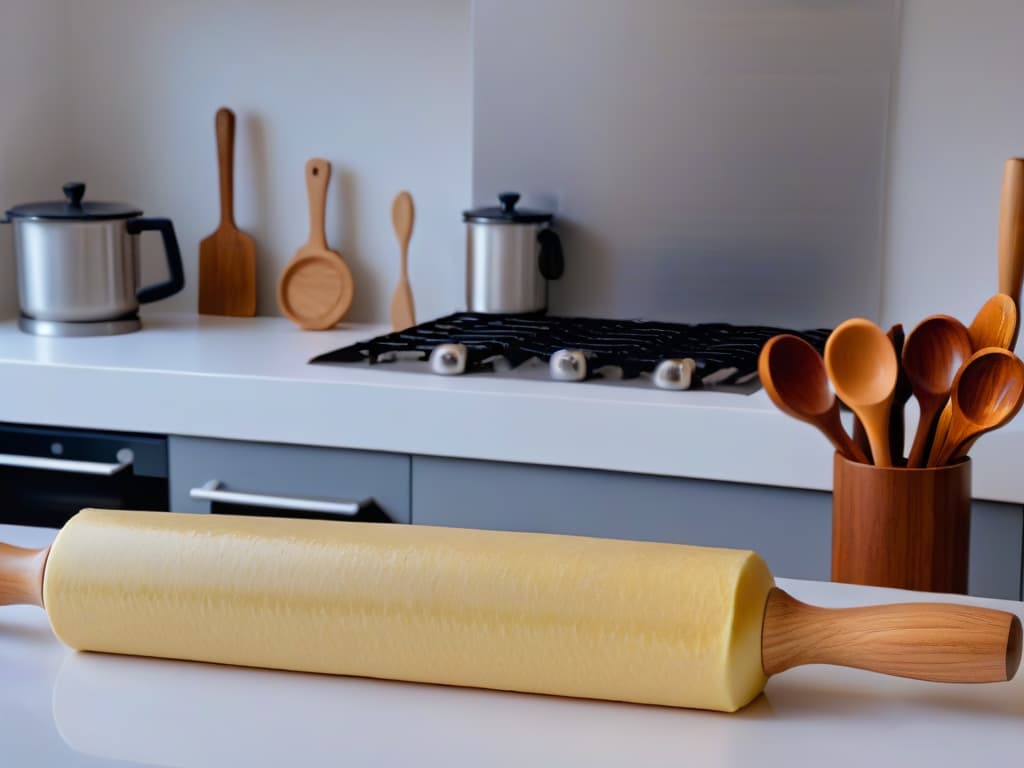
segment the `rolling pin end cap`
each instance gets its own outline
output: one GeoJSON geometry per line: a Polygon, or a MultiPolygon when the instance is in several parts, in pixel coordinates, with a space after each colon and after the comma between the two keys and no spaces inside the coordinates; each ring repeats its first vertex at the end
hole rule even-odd
{"type": "Polygon", "coordinates": [[[1022,625],[1021,621],[1018,617],[1014,616],[1011,622],[1007,649],[1006,672],[1006,681],[1013,680],[1020,666],[1022,656],[1022,625]]]}

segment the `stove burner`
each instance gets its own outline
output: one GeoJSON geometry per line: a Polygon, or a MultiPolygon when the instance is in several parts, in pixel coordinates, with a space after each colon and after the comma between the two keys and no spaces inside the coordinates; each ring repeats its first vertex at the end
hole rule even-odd
{"type": "Polygon", "coordinates": [[[690,325],[634,320],[612,320],[529,315],[455,314],[321,355],[310,361],[317,364],[384,363],[408,356],[430,362],[432,371],[448,375],[490,371],[504,364],[513,368],[535,359],[548,364],[555,377],[571,380],[612,376],[628,379],[650,374],[659,386],[674,389],[750,381],[756,373],[758,353],[769,338],[780,333],[794,333],[821,351],[830,332],[824,328],[799,332],[775,327],[737,326],[723,323],[690,325]]]}

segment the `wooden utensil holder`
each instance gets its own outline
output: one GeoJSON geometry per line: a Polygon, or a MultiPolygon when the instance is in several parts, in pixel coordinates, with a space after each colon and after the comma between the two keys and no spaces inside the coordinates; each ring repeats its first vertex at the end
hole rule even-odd
{"type": "Polygon", "coordinates": [[[935,592],[966,594],[970,535],[971,463],[969,458],[949,466],[921,469],[887,468],[850,461],[837,453],[834,458],[833,527],[832,540],[832,580],[838,582],[935,592]]]}

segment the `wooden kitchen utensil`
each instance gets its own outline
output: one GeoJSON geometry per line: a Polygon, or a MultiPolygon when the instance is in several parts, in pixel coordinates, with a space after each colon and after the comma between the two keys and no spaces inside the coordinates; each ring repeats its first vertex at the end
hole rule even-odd
{"type": "Polygon", "coordinates": [[[948,430],[941,443],[935,440],[927,466],[940,466],[964,454],[978,437],[1004,425],[1014,418],[1024,403],[1024,363],[1008,350],[997,348],[987,348],[973,354],[960,369],[952,385],[949,408],[950,414],[948,430]]]}
{"type": "Polygon", "coordinates": [[[904,465],[902,459],[905,448],[905,406],[912,394],[912,388],[902,364],[902,356],[905,343],[905,335],[903,325],[898,323],[891,327],[887,334],[892,343],[899,366],[899,372],[890,411],[889,426],[889,439],[891,459],[895,465],[904,465]]]}
{"type": "Polygon", "coordinates": [[[820,354],[808,342],[794,335],[784,334],[771,338],[762,349],[758,362],[758,372],[763,387],[775,405],[786,414],[817,427],[829,440],[838,452],[853,460],[867,463],[867,457],[846,432],[840,420],[838,403],[830,388],[826,371],[820,354]]]}
{"type": "Polygon", "coordinates": [[[776,587],[765,563],[755,552],[546,534],[238,516],[83,510],[66,524],[48,552],[7,548],[0,555],[3,600],[44,606],[56,635],[72,648],[222,663],[733,711],[755,699],[769,676],[801,664],[838,664],[924,680],[997,683],[1014,677],[1021,659],[1021,622],[1011,613],[964,605],[906,604],[837,610],[806,606],[776,587]]]}
{"type": "Polygon", "coordinates": [[[199,310],[201,314],[250,317],[256,314],[256,284],[255,243],[251,237],[237,228],[234,218],[233,197],[233,176],[235,117],[231,109],[221,108],[216,112],[215,127],[217,144],[220,198],[220,224],[214,233],[202,240],[199,246],[199,310]]]}
{"type": "Polygon", "coordinates": [[[915,327],[906,341],[903,351],[903,367],[910,382],[913,393],[919,404],[920,416],[908,463],[911,468],[925,467],[936,422],[949,397],[953,382],[962,365],[972,354],[971,342],[966,328],[955,318],[945,315],[934,315],[922,321],[915,327]]]}
{"type": "Polygon", "coordinates": [[[394,230],[400,244],[401,256],[400,278],[392,298],[391,309],[392,332],[398,332],[416,325],[413,295],[408,276],[408,249],[414,225],[414,209],[413,200],[409,192],[403,190],[395,198],[392,205],[392,219],[394,230]]]}
{"type": "Polygon", "coordinates": [[[328,249],[325,231],[326,200],[331,167],[327,160],[316,158],[307,162],[305,169],[310,215],[310,239],[298,250],[281,275],[278,286],[278,302],[284,314],[305,330],[325,330],[337,324],[351,307],[354,295],[354,285],[351,270],[339,254],[328,249]]]}
{"type": "Polygon", "coordinates": [[[892,342],[878,326],[864,318],[852,318],[840,324],[826,340],[824,363],[837,395],[861,420],[868,435],[874,463],[879,466],[891,466],[888,429],[891,406],[899,372],[899,367],[892,342]]]}
{"type": "Polygon", "coordinates": [[[1010,296],[1004,293],[998,293],[989,298],[978,312],[968,328],[968,332],[974,352],[989,347],[999,347],[1012,350],[1018,333],[1019,315],[1018,306],[1010,296]]]}
{"type": "MultiPolygon", "coordinates": [[[[1014,158],[1006,161],[1001,191],[997,246],[999,270],[999,291],[1010,296],[1019,310],[1022,279],[1024,275],[1024,158],[1014,158]]],[[[1017,336],[1016,329],[1009,348],[1014,350],[1017,336]]]]}

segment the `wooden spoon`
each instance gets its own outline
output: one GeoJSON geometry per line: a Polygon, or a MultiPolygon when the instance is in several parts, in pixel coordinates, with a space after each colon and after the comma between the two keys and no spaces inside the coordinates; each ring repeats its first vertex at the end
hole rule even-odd
{"type": "Polygon", "coordinates": [[[199,246],[199,290],[198,309],[201,314],[250,317],[256,314],[256,289],[255,244],[253,238],[238,229],[234,220],[233,189],[235,115],[229,108],[221,108],[216,112],[215,129],[217,143],[220,198],[220,222],[215,232],[202,240],[199,246]]]}
{"type": "Polygon", "coordinates": [[[874,461],[877,466],[891,467],[891,456],[889,448],[888,427],[891,405],[899,371],[899,364],[891,341],[877,325],[863,318],[853,318],[840,324],[826,341],[824,363],[836,393],[861,420],[868,435],[874,461]]]}
{"type": "MultiPolygon", "coordinates": [[[[1024,157],[1006,160],[1001,192],[997,245],[999,278],[999,291],[1010,296],[1019,310],[1022,279],[1024,276],[1024,157]]],[[[1008,348],[1014,350],[1017,336],[1017,326],[1008,348]]]]}
{"type": "Polygon", "coordinates": [[[974,352],[989,347],[998,347],[1012,350],[1017,336],[1019,310],[1012,297],[1004,293],[998,293],[989,298],[978,312],[967,329],[974,352]]]}
{"type": "Polygon", "coordinates": [[[399,281],[392,298],[391,312],[392,332],[398,332],[416,325],[413,295],[408,276],[408,249],[413,229],[414,219],[414,205],[410,192],[402,191],[395,198],[392,205],[392,218],[394,230],[399,242],[401,251],[401,265],[399,281]]]}
{"type": "Polygon", "coordinates": [[[336,325],[344,316],[352,304],[354,291],[351,271],[340,255],[328,249],[325,231],[326,197],[331,170],[330,163],[324,159],[314,158],[307,162],[305,170],[310,213],[310,239],[298,250],[281,275],[278,286],[278,302],[285,315],[305,330],[324,330],[336,325]]]}
{"type": "Polygon", "coordinates": [[[982,435],[1004,425],[1015,417],[1024,402],[1024,363],[1011,352],[1000,348],[987,348],[974,353],[958,372],[951,391],[950,407],[951,415],[949,429],[942,444],[933,446],[928,466],[941,466],[953,458],[963,455],[967,446],[982,435]]]}
{"type": "Polygon", "coordinates": [[[949,398],[953,382],[962,365],[972,354],[971,342],[966,328],[955,318],[945,315],[934,315],[920,322],[913,330],[907,339],[903,352],[903,365],[910,382],[913,393],[920,406],[920,417],[908,463],[911,468],[923,467],[928,457],[930,443],[938,416],[949,398]]]}
{"type": "Polygon", "coordinates": [[[808,342],[796,336],[785,334],[772,337],[763,348],[759,356],[758,369],[761,382],[769,396],[778,408],[788,415],[817,427],[829,440],[840,454],[853,461],[868,463],[865,455],[852,441],[841,424],[838,403],[830,388],[827,375],[821,356],[808,342]]]}

